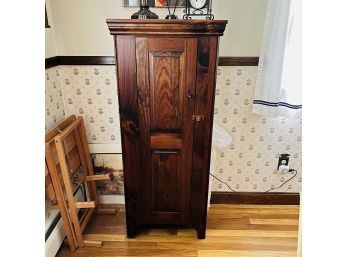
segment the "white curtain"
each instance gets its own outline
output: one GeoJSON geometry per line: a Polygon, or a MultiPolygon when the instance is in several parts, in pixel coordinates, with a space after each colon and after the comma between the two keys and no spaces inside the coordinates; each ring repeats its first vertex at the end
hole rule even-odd
{"type": "Polygon", "coordinates": [[[300,41],[301,25],[300,0],[269,0],[267,10],[264,27],[263,39],[262,43],[256,82],[255,93],[253,104],[253,113],[268,117],[284,117],[292,119],[301,118],[302,114],[301,75],[301,56],[300,41]]]}

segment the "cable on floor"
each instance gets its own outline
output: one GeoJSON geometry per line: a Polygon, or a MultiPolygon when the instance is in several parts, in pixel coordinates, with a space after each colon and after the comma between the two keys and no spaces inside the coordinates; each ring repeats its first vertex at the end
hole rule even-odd
{"type": "MultiPolygon", "coordinates": [[[[264,193],[269,192],[274,190],[277,189],[281,188],[283,186],[288,182],[297,176],[298,171],[294,169],[290,169],[289,172],[289,173],[295,171],[295,174],[294,175],[284,182],[279,186],[274,188],[270,188],[270,189],[262,193],[264,193]]],[[[224,184],[233,192],[238,192],[234,190],[227,184],[227,183],[221,180],[217,177],[211,173],[209,173],[210,175],[219,181],[224,184]]]]}

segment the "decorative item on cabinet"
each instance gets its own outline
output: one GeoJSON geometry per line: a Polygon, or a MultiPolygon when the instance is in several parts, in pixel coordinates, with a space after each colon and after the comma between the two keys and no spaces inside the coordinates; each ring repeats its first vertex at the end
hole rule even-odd
{"type": "Polygon", "coordinates": [[[125,186],[127,236],[131,238],[136,236],[139,229],[153,225],[175,225],[195,228],[199,239],[205,239],[208,190],[214,103],[219,36],[223,35],[227,21],[220,20],[125,20],[108,19],[107,23],[110,33],[114,36],[117,67],[118,90],[125,186]]]}
{"type": "Polygon", "coordinates": [[[165,0],[166,2],[167,7],[168,11],[169,14],[164,18],[167,19],[177,19],[179,18],[175,15],[176,7],[177,9],[178,0],[174,0],[175,2],[173,13],[171,13],[170,9],[170,5],[172,1],[170,0],[165,0]]]}
{"type": "Polygon", "coordinates": [[[212,0],[184,0],[186,1],[183,19],[192,19],[192,17],[204,17],[208,20],[212,20],[214,19],[214,15],[212,13],[212,0]]]}
{"type": "Polygon", "coordinates": [[[132,19],[157,19],[159,18],[157,14],[153,13],[149,8],[149,1],[147,0],[140,0],[140,10],[132,15],[131,18],[132,19]]]}

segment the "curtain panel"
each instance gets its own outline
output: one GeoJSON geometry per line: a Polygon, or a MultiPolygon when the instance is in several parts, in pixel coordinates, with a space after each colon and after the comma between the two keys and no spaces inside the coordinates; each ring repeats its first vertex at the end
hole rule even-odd
{"type": "Polygon", "coordinates": [[[301,118],[302,114],[301,68],[300,57],[301,59],[300,38],[301,27],[300,18],[300,7],[299,0],[269,0],[268,3],[266,16],[265,20],[263,37],[259,61],[252,112],[255,114],[268,117],[284,117],[292,119],[301,118]]]}

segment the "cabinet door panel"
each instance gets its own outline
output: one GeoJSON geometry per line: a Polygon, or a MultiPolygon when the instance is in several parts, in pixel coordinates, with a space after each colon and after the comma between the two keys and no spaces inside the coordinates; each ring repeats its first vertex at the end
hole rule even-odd
{"type": "Polygon", "coordinates": [[[194,94],[195,82],[197,40],[189,38],[171,39],[165,38],[136,38],[139,118],[142,158],[141,158],[144,177],[143,192],[143,203],[145,223],[152,223],[187,224],[189,215],[192,156],[192,136],[193,124],[192,119],[194,104],[192,97],[186,98],[188,94],[194,94]]]}
{"type": "Polygon", "coordinates": [[[180,152],[176,151],[166,151],[154,150],[152,154],[152,168],[153,200],[153,211],[170,211],[175,212],[180,211],[180,207],[176,199],[180,191],[179,184],[180,186],[181,170],[179,166],[181,157],[180,156],[180,152]]]}
{"type": "Polygon", "coordinates": [[[150,86],[151,100],[150,98],[151,106],[151,131],[175,131],[180,132],[182,125],[182,100],[183,86],[181,66],[184,60],[183,52],[150,52],[149,58],[150,64],[150,86]]]}

